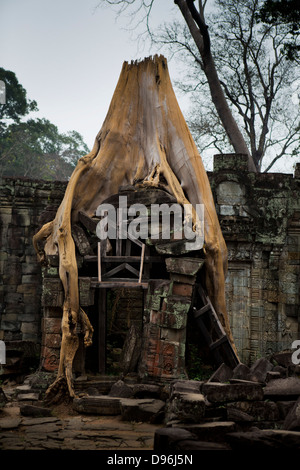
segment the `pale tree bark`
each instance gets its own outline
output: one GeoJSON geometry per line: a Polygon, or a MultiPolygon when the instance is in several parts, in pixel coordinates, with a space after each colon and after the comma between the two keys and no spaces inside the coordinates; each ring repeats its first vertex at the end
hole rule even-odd
{"type": "MultiPolygon", "coordinates": [[[[125,61],[105,120],[100,131],[96,137],[93,149],[89,154],[80,159],[69,181],[64,198],[53,221],[44,226],[34,238],[34,245],[39,253],[39,244],[44,243],[40,256],[59,253],[59,272],[64,288],[64,299],[62,325],[62,339],[59,368],[57,379],[48,391],[48,395],[57,393],[62,386],[66,387],[71,397],[75,396],[72,383],[72,363],[78,347],[77,324],[84,326],[86,346],[91,342],[92,327],[79,304],[78,283],[78,273],[75,254],[75,247],[71,232],[71,224],[76,222],[80,210],[92,217],[100,203],[110,195],[118,193],[120,186],[127,184],[133,185],[137,182],[146,186],[164,185],[166,190],[175,196],[179,204],[204,205],[204,250],[206,258],[206,286],[211,300],[229,338],[235,350],[225,303],[225,279],[227,267],[227,251],[220,227],[208,178],[200,156],[178,105],[170,80],[166,58],[156,56],[143,61],[129,64],[125,61]]],[[[199,224],[194,211],[193,220],[195,225],[199,224]]]]}
{"type": "Polygon", "coordinates": [[[248,157],[248,167],[250,171],[257,171],[255,164],[246,144],[243,136],[234,118],[230,109],[220,82],[211,51],[210,43],[210,39],[207,27],[204,20],[202,2],[200,2],[199,13],[196,8],[193,0],[174,0],[181,12],[202,58],[202,67],[208,82],[212,100],[229,140],[233,147],[236,153],[246,154],[248,157]]]}

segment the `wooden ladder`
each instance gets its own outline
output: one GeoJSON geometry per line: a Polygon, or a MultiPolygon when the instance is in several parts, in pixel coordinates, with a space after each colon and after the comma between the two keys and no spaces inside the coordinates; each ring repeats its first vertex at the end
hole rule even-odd
{"type": "Polygon", "coordinates": [[[218,365],[224,363],[233,369],[240,362],[230,342],[210,300],[200,283],[196,284],[195,288],[193,304],[193,313],[195,321],[201,332],[204,340],[218,365]]]}

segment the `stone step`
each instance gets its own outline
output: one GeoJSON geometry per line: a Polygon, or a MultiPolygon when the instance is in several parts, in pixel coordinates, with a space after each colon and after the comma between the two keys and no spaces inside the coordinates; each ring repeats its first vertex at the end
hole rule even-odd
{"type": "Polygon", "coordinates": [[[211,382],[203,384],[202,392],[207,398],[209,402],[215,403],[217,402],[222,403],[231,401],[246,400],[251,400],[256,401],[263,400],[264,396],[263,387],[259,383],[244,381],[240,380],[239,383],[233,383],[227,384],[215,382],[211,382]]]}
{"type": "Polygon", "coordinates": [[[146,399],[124,398],[105,396],[89,396],[85,397],[74,399],[73,404],[74,410],[80,413],[100,415],[121,415],[124,421],[147,422],[152,422],[150,423],[158,422],[162,419],[165,405],[165,401],[154,399],[146,399]]]}
{"type": "Polygon", "coordinates": [[[101,415],[121,415],[120,398],[115,397],[103,396],[88,396],[86,397],[77,398],[73,400],[73,406],[74,410],[81,413],[101,415]]]}

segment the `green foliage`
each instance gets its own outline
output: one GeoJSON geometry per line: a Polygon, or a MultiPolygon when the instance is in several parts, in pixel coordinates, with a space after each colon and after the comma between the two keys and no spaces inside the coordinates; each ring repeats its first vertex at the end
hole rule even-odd
{"type": "Polygon", "coordinates": [[[6,104],[0,105],[0,176],[13,177],[24,177],[36,179],[55,180],[67,180],[73,171],[79,158],[90,151],[79,133],[73,130],[67,133],[59,133],[58,128],[47,119],[29,119],[22,121],[21,119],[32,111],[37,111],[37,103],[27,99],[26,91],[19,83],[14,73],[0,68],[0,80],[4,80],[6,87],[6,104]]]}
{"type": "Polygon", "coordinates": [[[187,362],[187,370],[188,376],[190,380],[195,380],[204,381],[209,379],[213,372],[213,368],[211,364],[207,364],[204,359],[200,354],[198,346],[194,344],[189,344],[189,348],[188,357],[186,358],[187,362]]]}
{"type": "Polygon", "coordinates": [[[300,32],[300,5],[299,0],[266,0],[259,12],[258,19],[270,25],[285,26],[287,37],[285,44],[285,49],[286,57],[290,60],[295,60],[299,59],[300,50],[300,46],[297,42],[300,32]]]}
{"type": "Polygon", "coordinates": [[[32,111],[36,111],[38,110],[36,101],[28,100],[26,91],[23,87],[18,81],[17,77],[13,72],[0,68],[0,79],[5,83],[6,93],[6,103],[0,106],[0,117],[1,121],[4,119],[11,119],[16,122],[19,122],[22,117],[28,114],[32,111]]]}

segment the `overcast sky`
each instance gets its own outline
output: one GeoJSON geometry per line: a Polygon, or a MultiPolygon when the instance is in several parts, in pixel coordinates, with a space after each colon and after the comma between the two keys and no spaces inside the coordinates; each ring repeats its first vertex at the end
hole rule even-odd
{"type": "MultiPolygon", "coordinates": [[[[29,98],[38,101],[39,113],[33,113],[32,117],[44,117],[57,126],[60,132],[75,130],[81,134],[88,147],[92,148],[95,137],[103,123],[124,62],[142,58],[162,52],[157,49],[141,48],[132,39],[132,33],[125,29],[129,21],[123,15],[118,21],[115,11],[110,7],[97,7],[99,0],[0,0],[0,66],[15,73],[19,81],[27,91],[29,98]]],[[[153,27],[177,17],[181,18],[180,12],[171,0],[156,0],[151,15],[153,27]]],[[[178,62],[174,59],[169,62],[169,71],[173,85],[180,73],[178,62]]],[[[281,161],[273,171],[293,172],[293,162],[281,161]]],[[[188,108],[188,100],[178,93],[174,86],[177,98],[184,115],[188,108]]],[[[213,168],[208,162],[206,154],[202,155],[207,171],[213,168]]]]}
{"type": "MultiPolygon", "coordinates": [[[[126,18],[116,20],[116,14],[111,8],[105,7],[94,8],[98,5],[99,0],[0,0],[0,66],[15,73],[19,81],[27,91],[29,99],[37,100],[39,111],[32,116],[47,118],[62,131],[75,130],[81,133],[89,148],[91,148],[105,118],[124,60],[129,61],[143,58],[160,51],[139,48],[131,38],[132,34],[124,29],[129,26],[126,18]]],[[[166,11],[170,16],[170,0],[160,0],[154,4],[152,16],[154,23],[160,24],[166,11]]],[[[176,61],[168,64],[172,80],[172,70],[176,73],[176,61]]],[[[175,6],[174,13],[178,13],[175,6]]]]}

